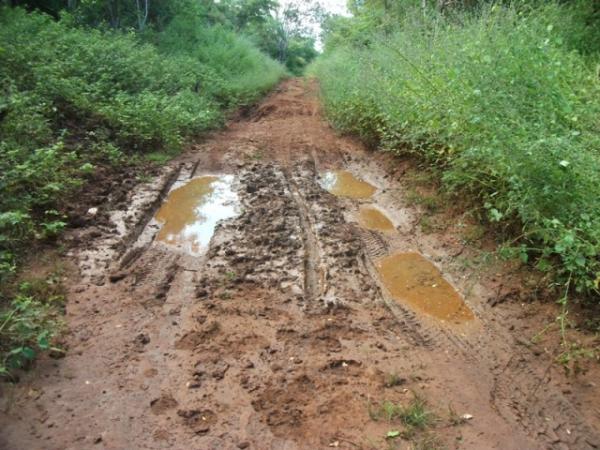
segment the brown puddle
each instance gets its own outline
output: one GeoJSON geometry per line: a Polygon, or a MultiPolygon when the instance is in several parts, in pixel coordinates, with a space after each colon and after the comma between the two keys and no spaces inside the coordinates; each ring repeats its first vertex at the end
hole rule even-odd
{"type": "Polygon", "coordinates": [[[355,178],[353,174],[344,170],[325,172],[322,176],[321,183],[322,187],[334,195],[355,198],[370,198],[376,191],[376,187],[364,181],[355,178]]]}
{"type": "Polygon", "coordinates": [[[463,323],[474,319],[474,315],[454,288],[442,276],[439,270],[430,262],[418,253],[398,253],[379,260],[376,264],[377,269],[383,283],[394,299],[400,302],[407,302],[411,306],[425,313],[443,321],[454,323],[463,323]]]}
{"type": "Polygon", "coordinates": [[[388,217],[375,207],[369,206],[361,206],[359,212],[359,216],[358,220],[360,225],[364,228],[368,229],[387,232],[391,231],[395,231],[395,227],[388,217]]]}
{"type": "Polygon", "coordinates": [[[205,176],[193,179],[183,186],[172,191],[156,214],[155,219],[163,225],[157,236],[157,240],[195,255],[200,254],[208,245],[218,221],[236,216],[238,199],[237,194],[232,190],[233,176],[228,174],[223,176],[205,176]]]}

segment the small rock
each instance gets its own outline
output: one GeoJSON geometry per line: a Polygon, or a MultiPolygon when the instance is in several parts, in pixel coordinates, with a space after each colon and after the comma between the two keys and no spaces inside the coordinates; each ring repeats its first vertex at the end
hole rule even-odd
{"type": "Polygon", "coordinates": [[[202,424],[194,428],[194,432],[197,434],[205,434],[209,432],[210,431],[210,427],[211,426],[202,424]]]}
{"type": "Polygon", "coordinates": [[[141,333],[136,336],[135,341],[137,344],[144,345],[148,344],[150,342],[150,338],[147,334],[143,333],[141,333]]]}
{"type": "Polygon", "coordinates": [[[93,208],[89,208],[87,212],[87,215],[92,216],[92,217],[97,215],[98,211],[98,208],[96,207],[91,207],[93,208]]]}
{"type": "Polygon", "coordinates": [[[240,449],[245,449],[249,447],[250,445],[250,443],[248,441],[244,441],[239,443],[238,442],[237,447],[240,449]]]}

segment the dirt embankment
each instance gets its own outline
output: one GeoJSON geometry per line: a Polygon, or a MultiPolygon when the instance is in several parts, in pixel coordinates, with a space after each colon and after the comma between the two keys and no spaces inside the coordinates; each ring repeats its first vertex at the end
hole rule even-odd
{"type": "MultiPolygon", "coordinates": [[[[413,448],[507,449],[588,449],[600,446],[597,367],[568,379],[554,363],[555,342],[532,344],[530,339],[556,311],[522,293],[507,266],[472,267],[482,253],[464,242],[466,224],[456,214],[442,227],[425,230],[422,224],[424,208],[409,201],[405,165],[384,155],[368,153],[358,142],[338,136],[321,117],[313,85],[293,79],[284,83],[255,109],[172,162],[153,181],[136,187],[113,211],[101,211],[111,226],[96,228],[92,221],[69,236],[75,244],[70,254],[82,272],[69,283],[67,356],[60,360],[44,360],[16,386],[2,386],[1,449],[222,449],[413,448]],[[232,175],[221,188],[227,200],[217,204],[220,212],[234,204],[235,213],[217,223],[211,241],[203,247],[171,246],[172,236],[160,237],[161,222],[153,217],[169,193],[204,175],[232,175]],[[425,400],[435,418],[419,426],[397,418],[387,421],[382,404],[410,405],[415,395],[425,400]],[[348,192],[327,185],[344,179],[339,169],[349,170],[348,192]]],[[[200,182],[195,195],[219,197],[211,177],[200,182]]],[[[185,213],[175,219],[189,224],[185,213]]]]}

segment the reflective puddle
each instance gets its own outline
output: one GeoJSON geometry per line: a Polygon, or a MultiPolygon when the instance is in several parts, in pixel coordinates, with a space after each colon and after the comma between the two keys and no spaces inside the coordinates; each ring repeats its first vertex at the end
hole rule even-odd
{"type": "Polygon", "coordinates": [[[358,219],[359,223],[362,227],[367,229],[387,232],[391,231],[395,231],[395,227],[388,217],[375,207],[369,206],[360,206],[358,219]]]}
{"type": "Polygon", "coordinates": [[[321,180],[321,186],[334,195],[355,198],[369,198],[375,193],[376,187],[362,180],[355,178],[353,174],[344,170],[337,171],[331,171],[323,173],[321,180]]]}
{"type": "Polygon", "coordinates": [[[463,323],[474,319],[474,315],[457,292],[442,276],[438,269],[424,257],[416,253],[398,253],[382,259],[375,264],[383,283],[395,300],[408,303],[414,308],[443,321],[454,323],[463,323]]]}
{"type": "Polygon", "coordinates": [[[164,203],[155,215],[155,219],[163,225],[155,239],[166,244],[196,255],[206,249],[214,232],[217,222],[235,216],[238,212],[238,196],[232,189],[234,175],[225,175],[223,176],[206,176],[193,179],[183,186],[172,191],[164,203]]]}

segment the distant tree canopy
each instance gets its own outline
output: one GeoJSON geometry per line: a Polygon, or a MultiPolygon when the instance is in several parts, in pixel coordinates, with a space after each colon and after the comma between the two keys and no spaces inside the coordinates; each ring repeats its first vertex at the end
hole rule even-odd
{"type": "Polygon", "coordinates": [[[0,0],[0,4],[23,7],[29,10],[39,10],[57,19],[67,11],[78,25],[93,27],[106,27],[116,29],[133,29],[143,33],[148,28],[158,31],[163,30],[175,17],[188,15],[201,18],[206,24],[221,25],[238,33],[248,36],[262,50],[285,65],[292,73],[299,74],[308,63],[316,57],[315,40],[311,28],[304,24],[318,21],[322,10],[318,5],[308,1],[289,2],[282,9],[276,0],[77,0],[0,0]]]}

